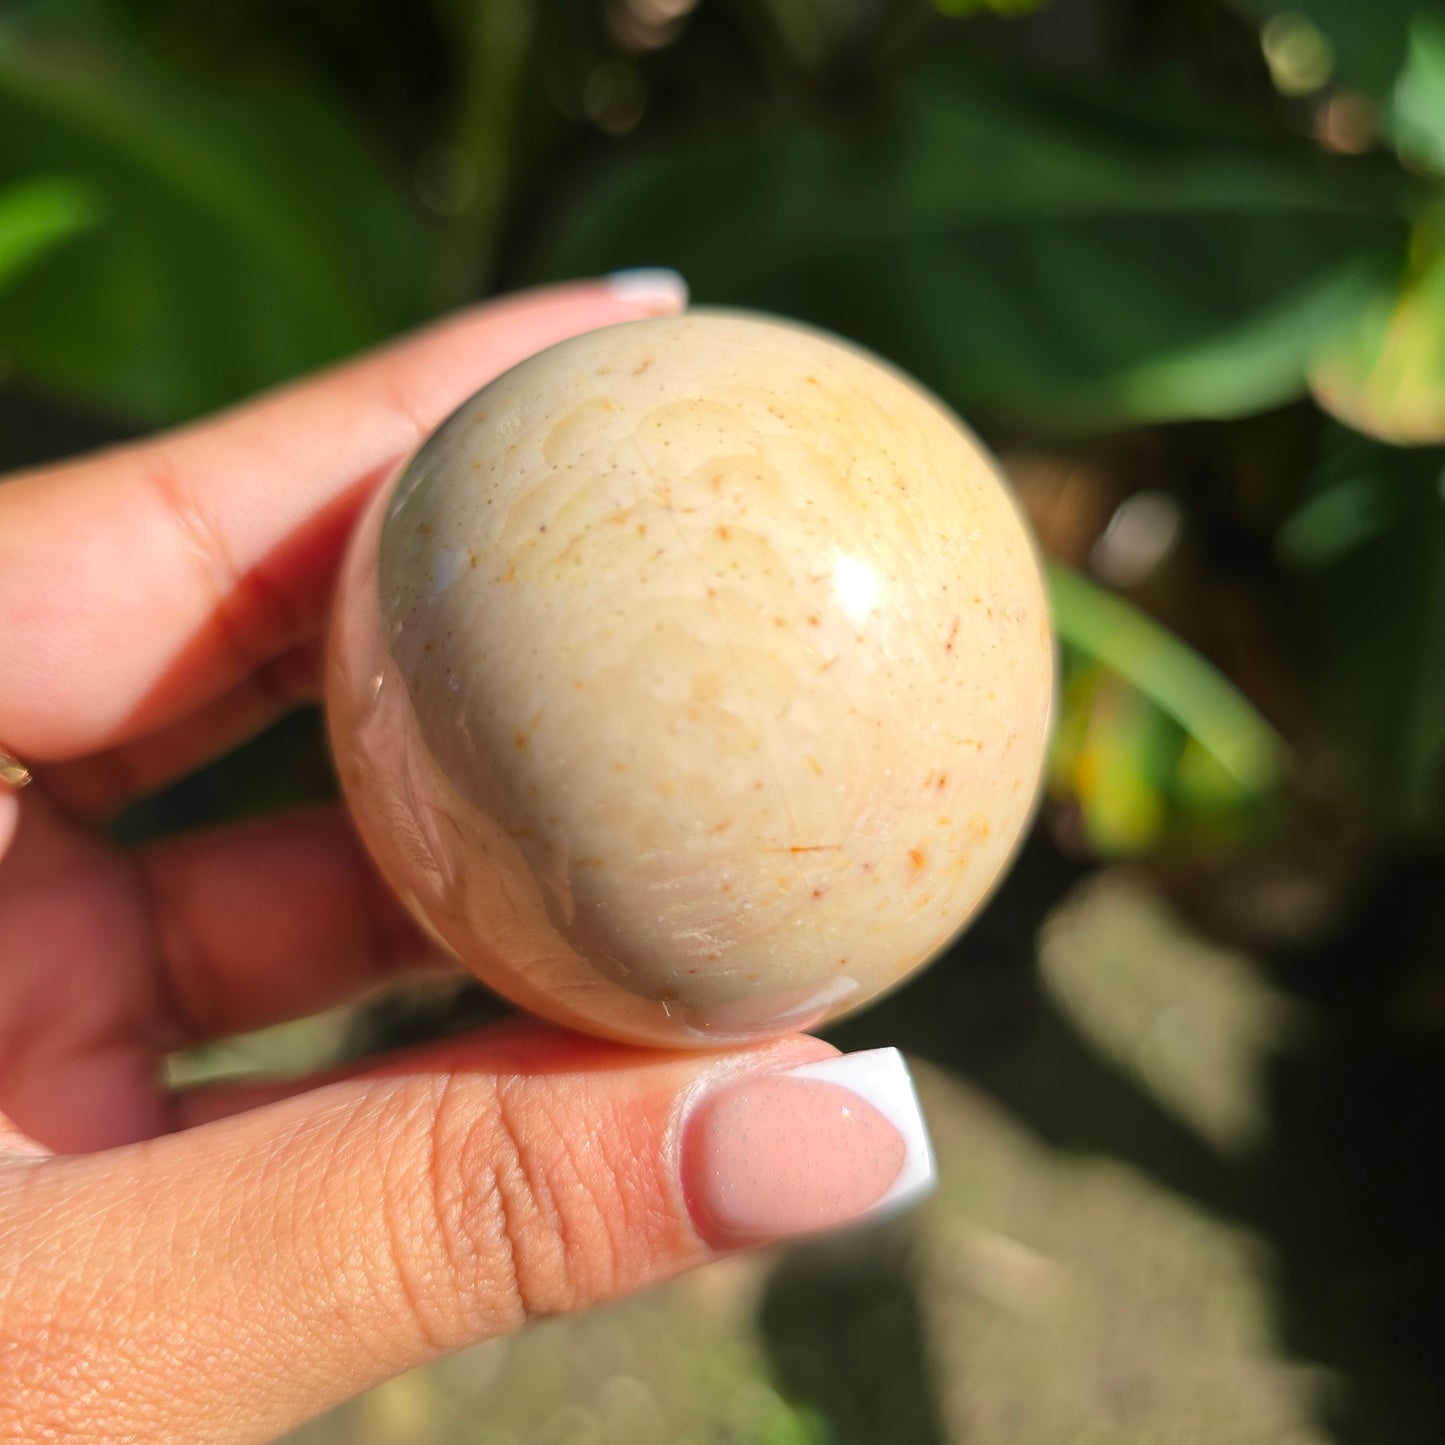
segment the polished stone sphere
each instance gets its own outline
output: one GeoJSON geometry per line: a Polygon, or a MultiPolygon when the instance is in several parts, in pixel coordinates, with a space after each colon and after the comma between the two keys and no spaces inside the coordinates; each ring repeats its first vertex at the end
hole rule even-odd
{"type": "Polygon", "coordinates": [[[1000,877],[1032,813],[1044,757],[1054,684],[1053,644],[1039,562],[1016,503],[981,444],[931,395],[866,352],[810,329],[750,314],[697,311],[610,327],[556,345],[491,382],[448,420],[384,490],[356,533],[337,600],[326,683],[333,747],[349,808],[383,873],[417,918],[484,982],[531,1011],[602,1036],[666,1045],[718,1045],[817,1025],[877,997],[933,957],[963,926],[1000,877]]]}

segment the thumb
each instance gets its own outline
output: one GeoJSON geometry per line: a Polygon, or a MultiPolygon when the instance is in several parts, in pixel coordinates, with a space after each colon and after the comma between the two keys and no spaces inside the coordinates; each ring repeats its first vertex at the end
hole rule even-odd
{"type": "Polygon", "coordinates": [[[733,1248],[855,1220],[928,1187],[932,1166],[907,1071],[895,1051],[844,1056],[803,1037],[725,1055],[669,1054],[623,1048],[528,1026],[497,1031],[174,1135],[97,1156],[11,1161],[0,1169],[0,1438],[262,1441],[396,1372],[547,1314],[574,1310],[663,1279],[733,1248]]]}

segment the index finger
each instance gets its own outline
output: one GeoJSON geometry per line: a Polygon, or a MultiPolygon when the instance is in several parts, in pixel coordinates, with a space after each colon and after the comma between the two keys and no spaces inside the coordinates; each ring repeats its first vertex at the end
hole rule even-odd
{"type": "Polygon", "coordinates": [[[263,664],[320,631],[339,559],[358,511],[385,473],[467,396],[527,355],[584,330],[679,309],[685,300],[679,280],[661,274],[581,283],[523,294],[475,308],[393,347],[174,434],[12,480],[0,488],[0,741],[29,762],[76,757],[151,733],[226,692],[263,664]]]}

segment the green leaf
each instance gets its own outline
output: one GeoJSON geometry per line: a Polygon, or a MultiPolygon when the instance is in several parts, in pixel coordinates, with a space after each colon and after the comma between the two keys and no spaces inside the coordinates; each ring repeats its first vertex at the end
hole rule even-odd
{"type": "Polygon", "coordinates": [[[1060,564],[1050,564],[1048,580],[1056,630],[1061,640],[1110,669],[1174,720],[1244,788],[1258,793],[1278,783],[1284,756],[1283,741],[1242,693],[1193,649],[1135,607],[1060,564]]]}
{"type": "Polygon", "coordinates": [[[1445,242],[1437,226],[1419,233],[1410,266],[1397,286],[1382,287],[1352,326],[1331,339],[1311,362],[1310,386],[1321,405],[1354,428],[1385,441],[1408,445],[1445,442],[1445,242]]]}
{"type": "Polygon", "coordinates": [[[0,301],[0,347],[23,374],[72,397],[147,422],[163,422],[203,411],[367,345],[420,316],[430,245],[412,203],[323,99],[283,76],[205,84],[167,73],[115,40],[101,46],[65,33],[47,34],[28,10],[26,26],[0,21],[0,177],[51,169],[75,177],[99,198],[109,224],[77,240],[0,301]]]}
{"type": "Polygon", "coordinates": [[[1419,822],[1445,811],[1445,520],[1445,448],[1398,451],[1336,428],[1328,441],[1304,501],[1279,534],[1278,550],[1295,607],[1296,629],[1304,656],[1312,666],[1325,712],[1362,759],[1364,776],[1378,788],[1389,809],[1419,822]]]}
{"type": "MultiPolygon", "coordinates": [[[[1137,857],[1167,848],[1196,853],[1232,847],[1272,825],[1281,799],[1278,770],[1252,774],[1247,784],[1131,679],[1084,648],[1064,640],[1058,715],[1048,757],[1048,790],[1055,799],[1075,805],[1084,837],[1095,854],[1106,857],[1137,857]]],[[[1123,650],[1127,672],[1131,650],[1105,645],[1103,651],[1113,657],[1123,650]]],[[[1270,733],[1270,746],[1280,758],[1284,749],[1270,733]]],[[[1080,631],[1065,620],[1060,634],[1080,631]]]]}
{"type": "Polygon", "coordinates": [[[829,117],[775,117],[748,128],[667,137],[622,148],[592,173],[553,218],[541,250],[541,272],[559,275],[637,263],[638,256],[683,270],[702,301],[749,305],[804,317],[871,345],[969,412],[1037,428],[1083,430],[1173,418],[1235,416],[1301,395],[1308,358],[1352,319],[1404,252],[1402,179],[1372,163],[1329,158],[1287,136],[1250,132],[1174,104],[1082,95],[1055,83],[949,67],[912,76],[880,104],[829,117]]]}
{"type": "Polygon", "coordinates": [[[0,192],[0,290],[43,256],[64,241],[93,225],[97,218],[97,207],[85,187],[67,179],[51,178],[29,181],[0,192]]]}
{"type": "Polygon", "coordinates": [[[1427,164],[1437,172],[1445,172],[1445,12],[1420,9],[1412,18],[1407,41],[1405,62],[1397,78],[1390,98],[1389,121],[1398,146],[1403,153],[1427,164]]]}
{"type": "Polygon", "coordinates": [[[1182,742],[1177,726],[1138,692],[1118,685],[1098,689],[1088,719],[1086,740],[1075,777],[1089,844],[1099,855],[1116,857],[1141,855],[1154,850],[1161,842],[1169,822],[1168,788],[1182,742]]]}

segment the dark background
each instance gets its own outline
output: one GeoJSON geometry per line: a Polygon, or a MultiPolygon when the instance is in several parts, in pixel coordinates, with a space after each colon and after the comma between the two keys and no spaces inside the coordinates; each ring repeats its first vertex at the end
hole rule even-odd
{"type": "MultiPolygon", "coordinates": [[[[1436,1445],[1445,1437],[1445,1198],[1434,1178],[1445,1081],[1445,7],[1419,0],[936,0],[5,0],[0,5],[0,469],[32,464],[191,417],[370,345],[470,299],[538,280],[658,263],[684,271],[699,301],[749,305],[819,322],[896,360],[954,405],[998,450],[1048,551],[1065,668],[1047,804],[1018,868],[985,916],[934,970],[836,1035],[842,1043],[903,1043],[921,1062],[944,1178],[938,1202],[903,1232],[759,1263],[716,1320],[706,1297],[676,1292],[517,1347],[506,1369],[399,1381],[308,1439],[899,1442],[1320,1441],[1436,1445]],[[605,1331],[596,1380],[576,1360],[586,1330],[605,1331]],[[718,1369],[668,1352],[692,1330],[718,1369]]],[[[306,712],[125,819],[123,836],[141,838],[327,794],[332,784],[315,716],[306,712]]],[[[451,995],[401,998],[311,1032],[218,1051],[184,1066],[211,1070],[384,1045],[486,1016],[490,1000],[451,995]]]]}

